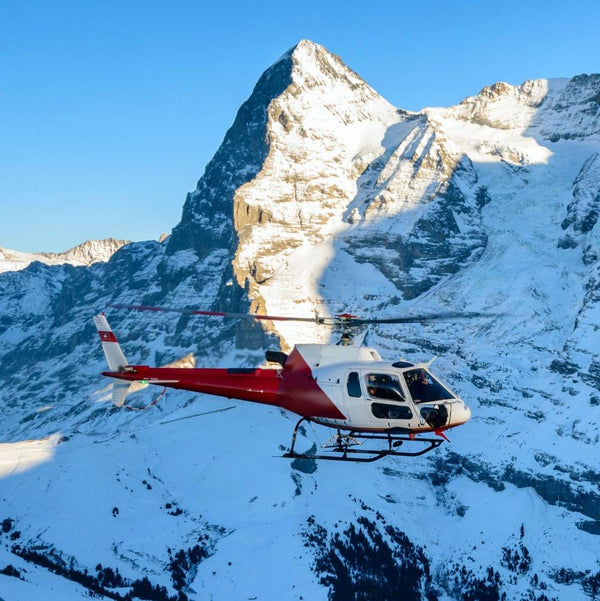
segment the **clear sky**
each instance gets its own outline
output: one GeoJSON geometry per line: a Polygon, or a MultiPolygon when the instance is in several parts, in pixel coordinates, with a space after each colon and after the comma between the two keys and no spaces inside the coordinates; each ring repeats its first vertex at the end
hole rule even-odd
{"type": "Polygon", "coordinates": [[[515,84],[531,78],[564,77],[600,71],[600,1],[504,0],[493,2],[370,0],[275,2],[167,0],[0,0],[0,247],[26,251],[63,251],[88,239],[111,237],[138,240],[157,238],[178,223],[185,196],[195,185],[261,73],[289,48],[305,37],[319,43],[338,55],[393,105],[414,110],[433,105],[449,106],[499,80],[515,84]]]}

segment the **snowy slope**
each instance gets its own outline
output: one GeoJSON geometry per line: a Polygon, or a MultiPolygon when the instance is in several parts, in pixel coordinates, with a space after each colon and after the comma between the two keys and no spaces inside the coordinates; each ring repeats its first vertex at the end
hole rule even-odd
{"type": "MultiPolygon", "coordinates": [[[[3,442],[0,456],[0,598],[80,598],[85,586],[101,598],[143,597],[147,577],[155,598],[282,599],[348,598],[362,590],[364,599],[588,599],[600,584],[600,473],[597,466],[600,403],[598,210],[600,194],[599,75],[492,85],[454,107],[426,109],[417,114],[395,109],[333,55],[305,39],[264,73],[184,207],[182,219],[166,243],[135,243],[119,249],[108,261],[83,268],[35,264],[0,276],[0,365],[3,442]],[[435,368],[473,407],[473,420],[450,434],[451,443],[420,459],[390,458],[372,465],[295,465],[281,458],[296,419],[278,409],[171,391],[152,410],[123,412],[106,407],[110,391],[98,375],[104,366],[90,316],[115,301],[301,315],[351,312],[379,316],[443,310],[482,311],[493,316],[464,322],[372,328],[369,341],[386,358],[436,359],[435,368]],[[51,557],[45,565],[35,552],[51,557]]],[[[197,365],[259,365],[264,348],[332,338],[333,333],[324,327],[266,323],[268,330],[162,315],[149,316],[106,311],[130,361],[163,364],[194,351],[197,365]]],[[[305,448],[328,439],[328,430],[308,428],[297,444],[305,448]]],[[[161,391],[145,389],[133,395],[142,406],[161,391]]]]}

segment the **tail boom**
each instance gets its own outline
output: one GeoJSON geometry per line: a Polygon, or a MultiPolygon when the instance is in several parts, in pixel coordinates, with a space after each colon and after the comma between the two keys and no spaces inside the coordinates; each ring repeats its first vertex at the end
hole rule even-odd
{"type": "Polygon", "coordinates": [[[180,389],[272,405],[279,405],[280,401],[277,391],[280,381],[276,370],[251,369],[202,369],[154,368],[147,366],[127,366],[124,370],[116,372],[102,372],[105,376],[130,382],[139,381],[150,384],[155,384],[171,388],[180,389]]]}
{"type": "Polygon", "coordinates": [[[117,372],[102,372],[105,376],[131,382],[138,381],[174,388],[275,406],[291,411],[299,415],[335,419],[345,419],[338,409],[317,386],[316,382],[307,379],[306,374],[294,375],[298,380],[296,386],[285,386],[283,381],[291,376],[277,369],[213,369],[209,368],[199,369],[157,368],[146,366],[127,366],[124,370],[117,372]]]}

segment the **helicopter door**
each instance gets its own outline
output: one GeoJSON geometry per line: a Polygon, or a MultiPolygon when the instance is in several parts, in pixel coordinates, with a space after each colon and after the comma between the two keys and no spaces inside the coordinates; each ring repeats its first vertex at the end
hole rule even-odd
{"type": "Polygon", "coordinates": [[[358,371],[352,371],[347,373],[345,396],[346,406],[348,410],[350,420],[355,423],[364,424],[370,423],[371,419],[368,404],[365,400],[365,396],[363,392],[363,386],[361,386],[361,379],[358,371]]]}
{"type": "Polygon", "coordinates": [[[405,422],[413,418],[413,412],[411,408],[411,404],[405,399],[398,377],[392,374],[370,373],[366,375],[367,393],[369,401],[371,417],[371,422],[381,427],[388,427],[411,426],[405,422]],[[402,420],[405,424],[398,424],[398,420],[402,420]]]}

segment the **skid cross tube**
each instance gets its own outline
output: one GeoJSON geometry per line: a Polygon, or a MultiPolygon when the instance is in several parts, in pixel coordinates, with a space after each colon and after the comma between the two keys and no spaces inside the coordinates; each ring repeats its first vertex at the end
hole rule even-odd
{"type": "Polygon", "coordinates": [[[315,420],[304,416],[297,423],[293,432],[290,450],[282,456],[286,458],[297,459],[319,459],[339,461],[372,462],[387,456],[397,456],[414,457],[422,455],[438,447],[445,441],[441,438],[412,438],[407,435],[393,434],[389,432],[380,434],[351,431],[343,435],[338,428],[337,434],[332,437],[333,442],[328,442],[323,445],[323,450],[328,450],[332,454],[313,454],[299,453],[295,451],[295,446],[298,430],[303,421],[311,422],[315,420]],[[369,440],[380,440],[388,442],[387,449],[351,448],[360,445],[369,440]],[[414,451],[398,451],[397,448],[406,442],[428,444],[425,448],[414,451]]]}

